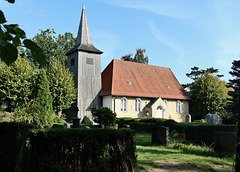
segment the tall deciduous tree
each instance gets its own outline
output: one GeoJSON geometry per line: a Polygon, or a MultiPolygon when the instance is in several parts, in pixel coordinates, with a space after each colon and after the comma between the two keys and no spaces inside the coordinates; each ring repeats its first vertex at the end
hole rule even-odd
{"type": "Polygon", "coordinates": [[[128,54],[124,56],[122,56],[121,60],[135,62],[139,63],[148,64],[148,56],[145,56],[144,54],[146,51],[146,49],[136,49],[136,53],[134,57],[135,58],[132,58],[132,54],[128,54]]]}
{"type": "Polygon", "coordinates": [[[36,75],[36,71],[31,67],[28,60],[23,58],[19,57],[12,65],[8,66],[3,62],[0,62],[0,104],[4,104],[7,105],[7,111],[13,111],[16,107],[21,106],[25,104],[33,98],[34,92],[36,75]]]}
{"type": "Polygon", "coordinates": [[[53,108],[55,112],[60,112],[60,114],[63,109],[67,109],[71,107],[71,103],[72,104],[74,99],[76,99],[76,94],[77,92],[74,86],[73,75],[74,74],[70,73],[68,68],[59,60],[55,60],[51,62],[47,69],[48,81],[49,79],[50,85],[50,89],[53,99],[53,108]]]}
{"type": "Polygon", "coordinates": [[[228,89],[226,85],[225,81],[220,80],[221,75],[217,75],[218,70],[213,68],[209,68],[205,70],[199,70],[198,66],[193,68],[190,69],[192,69],[191,73],[187,74],[187,76],[194,80],[192,83],[186,85],[189,89],[188,93],[192,99],[190,103],[190,112],[193,117],[193,119],[200,119],[205,118],[208,113],[216,113],[220,115],[224,115],[226,113],[225,112],[224,108],[227,102],[228,94],[228,89]]]}
{"type": "MultiPolygon", "coordinates": [[[[42,30],[32,39],[43,51],[46,57],[46,58],[48,65],[51,61],[55,60],[59,60],[62,61],[66,63],[67,59],[66,53],[68,53],[74,46],[76,42],[76,38],[73,37],[72,33],[68,33],[67,31],[64,35],[58,34],[60,35],[56,36],[56,32],[53,30],[48,29],[44,31],[42,30]]],[[[37,69],[39,65],[37,61],[33,58],[31,53],[27,50],[26,51],[22,50],[21,56],[25,56],[30,59],[30,61],[34,63],[36,67],[37,69]]]]}

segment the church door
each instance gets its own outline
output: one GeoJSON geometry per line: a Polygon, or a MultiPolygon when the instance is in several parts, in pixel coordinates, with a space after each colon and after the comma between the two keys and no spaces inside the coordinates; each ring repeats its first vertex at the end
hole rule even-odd
{"type": "Polygon", "coordinates": [[[157,109],[157,118],[163,118],[163,107],[161,106],[160,105],[157,109]]]}

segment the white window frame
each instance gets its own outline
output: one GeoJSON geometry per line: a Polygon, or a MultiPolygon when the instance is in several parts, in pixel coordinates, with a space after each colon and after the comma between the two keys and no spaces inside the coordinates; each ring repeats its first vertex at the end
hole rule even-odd
{"type": "Polygon", "coordinates": [[[135,111],[138,112],[142,112],[142,102],[140,98],[137,98],[135,101],[135,111]]]}
{"type": "Polygon", "coordinates": [[[182,103],[179,99],[176,104],[176,110],[178,113],[182,113],[182,103]]]}
{"type": "Polygon", "coordinates": [[[122,97],[124,98],[121,98],[121,111],[128,111],[128,101],[126,97],[122,97]]]}

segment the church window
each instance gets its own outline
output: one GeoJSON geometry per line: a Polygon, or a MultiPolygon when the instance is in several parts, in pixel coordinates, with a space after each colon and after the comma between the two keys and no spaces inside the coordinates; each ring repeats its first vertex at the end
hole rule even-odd
{"type": "Polygon", "coordinates": [[[135,111],[137,112],[141,112],[142,110],[142,102],[140,98],[137,98],[135,101],[135,111]]]}
{"type": "Polygon", "coordinates": [[[168,107],[168,102],[165,98],[165,100],[163,100],[168,107]]]}
{"type": "Polygon", "coordinates": [[[176,110],[178,113],[182,113],[182,105],[181,101],[178,100],[176,104],[176,110]]]}
{"type": "Polygon", "coordinates": [[[71,65],[72,67],[75,63],[75,58],[72,58],[71,61],[71,65]]]}
{"type": "Polygon", "coordinates": [[[128,102],[126,97],[122,97],[124,98],[121,98],[121,111],[127,111],[128,107],[128,102]]]}

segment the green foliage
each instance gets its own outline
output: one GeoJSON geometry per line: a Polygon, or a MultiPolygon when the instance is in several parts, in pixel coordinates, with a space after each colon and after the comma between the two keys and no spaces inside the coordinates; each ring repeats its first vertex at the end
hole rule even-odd
{"type": "Polygon", "coordinates": [[[81,123],[82,124],[89,125],[93,125],[93,122],[86,116],[85,115],[81,123]]]}
{"type": "MultiPolygon", "coordinates": [[[[21,29],[20,29],[18,24],[3,24],[7,22],[3,12],[0,9],[0,58],[8,65],[12,64],[18,57],[18,52],[17,48],[18,46],[22,46],[22,44],[31,51],[33,59],[37,61],[39,63],[43,65],[46,63],[46,58],[43,53],[42,51],[37,44],[26,38],[25,32],[21,29]]],[[[8,0],[8,2],[12,3],[16,2],[13,0],[8,0]]]]}
{"type": "Polygon", "coordinates": [[[62,111],[63,109],[67,109],[71,107],[71,105],[76,98],[76,94],[77,92],[74,86],[73,75],[66,66],[62,62],[58,60],[53,60],[49,65],[47,69],[47,75],[49,82],[50,91],[53,99],[53,110],[56,112],[62,111]]]}
{"type": "Polygon", "coordinates": [[[153,128],[155,128],[157,126],[162,126],[163,124],[167,119],[153,118],[133,118],[126,117],[122,118],[117,118],[116,124],[117,123],[119,128],[122,128],[124,124],[125,125],[130,125],[130,128],[135,130],[139,132],[151,132],[153,128]]]}
{"type": "Polygon", "coordinates": [[[139,118],[139,122],[152,123],[154,123],[159,126],[162,126],[163,124],[167,119],[161,118],[139,118]]]}
{"type": "MultiPolygon", "coordinates": [[[[227,111],[232,112],[235,116],[238,113],[239,109],[238,105],[239,103],[239,95],[240,75],[240,60],[234,60],[232,63],[232,68],[231,66],[232,71],[228,72],[235,78],[229,80],[228,86],[230,89],[228,93],[230,97],[229,100],[229,101],[226,107],[227,111]]],[[[236,121],[236,118],[235,119],[236,121]]]]}
{"type": "Polygon", "coordinates": [[[19,171],[40,171],[57,171],[81,171],[105,171],[133,171],[136,166],[136,158],[135,151],[136,147],[135,132],[131,130],[94,129],[55,129],[45,130],[32,130],[28,136],[28,144],[26,152],[22,152],[27,158],[26,162],[31,162],[25,165],[19,166],[19,171]]]}
{"type": "Polygon", "coordinates": [[[224,105],[225,106],[226,105],[228,96],[228,89],[226,85],[225,81],[220,80],[219,78],[209,73],[205,73],[199,77],[195,78],[193,83],[191,83],[189,87],[190,89],[189,94],[192,100],[190,103],[190,114],[192,115],[193,119],[200,119],[205,118],[205,116],[209,113],[216,113],[220,115],[220,116],[225,113],[224,105]]]}
{"type": "Polygon", "coordinates": [[[156,124],[154,123],[140,122],[131,122],[130,124],[130,128],[137,131],[138,132],[152,132],[153,128],[157,127],[156,126],[156,124]]]}
{"type": "MultiPolygon", "coordinates": [[[[59,60],[66,64],[67,60],[67,58],[66,53],[67,53],[74,47],[76,40],[71,33],[66,32],[64,35],[58,34],[60,35],[56,36],[56,32],[53,30],[48,29],[46,30],[42,30],[31,40],[35,43],[42,49],[45,56],[46,56],[46,60],[48,64],[53,61],[55,60],[59,60]]],[[[31,53],[27,50],[21,50],[21,55],[26,57],[34,64],[37,69],[39,65],[39,63],[33,57],[31,53]]]]}
{"type": "Polygon", "coordinates": [[[33,128],[37,128],[34,126],[29,124],[10,122],[3,122],[5,123],[0,123],[0,161],[1,171],[4,172],[14,171],[15,169],[16,164],[17,156],[18,155],[22,145],[24,143],[25,135],[28,129],[33,128]]]}
{"type": "Polygon", "coordinates": [[[186,141],[190,143],[203,145],[204,144],[209,146],[210,144],[211,146],[214,141],[214,133],[217,131],[226,131],[231,132],[235,131],[236,127],[235,125],[213,125],[197,123],[171,123],[170,126],[170,130],[171,132],[175,130],[176,131],[180,133],[185,133],[185,137],[186,141]]]}
{"type": "Polygon", "coordinates": [[[144,49],[138,48],[140,49],[136,49],[136,53],[134,57],[135,58],[132,58],[132,54],[127,54],[129,55],[122,56],[121,60],[135,62],[139,63],[148,64],[148,56],[145,56],[144,54],[146,51],[146,49],[144,49]]]}
{"type": "Polygon", "coordinates": [[[101,124],[107,127],[114,127],[116,120],[116,115],[117,117],[116,113],[113,113],[113,112],[110,108],[106,107],[101,107],[97,109],[95,113],[94,111],[94,122],[101,124]]]}
{"type": "Polygon", "coordinates": [[[118,125],[120,127],[125,124],[130,125],[128,124],[135,121],[135,119],[134,118],[126,117],[121,117],[123,118],[118,118],[117,117],[116,122],[118,125]]]}
{"type": "Polygon", "coordinates": [[[26,104],[33,98],[36,76],[36,72],[29,64],[28,60],[19,57],[12,65],[8,66],[3,62],[0,61],[0,105],[6,104],[5,105],[7,106],[6,110],[11,112],[16,108],[19,106],[22,106],[26,104]]]}
{"type": "Polygon", "coordinates": [[[52,102],[52,97],[50,91],[49,84],[49,80],[48,82],[46,71],[45,69],[41,69],[40,72],[38,80],[38,86],[37,84],[38,90],[36,101],[36,105],[38,106],[38,111],[36,108],[36,116],[34,116],[34,124],[35,122],[37,126],[42,128],[46,127],[50,127],[52,126],[54,122],[55,116],[53,109],[52,102]]]}

